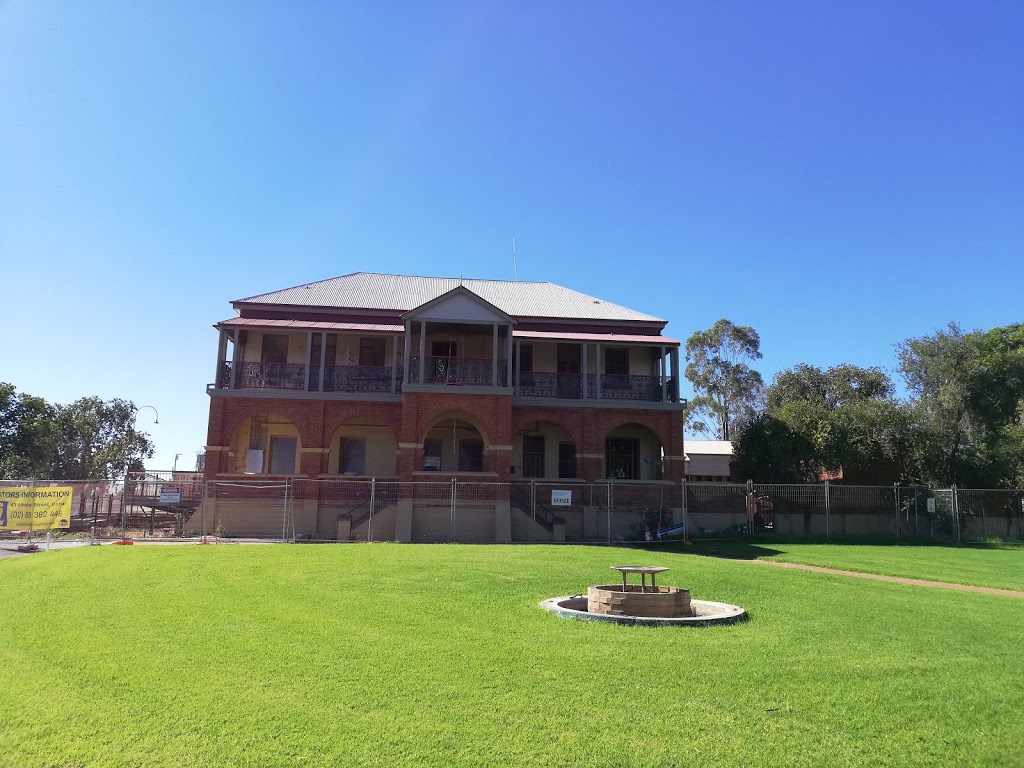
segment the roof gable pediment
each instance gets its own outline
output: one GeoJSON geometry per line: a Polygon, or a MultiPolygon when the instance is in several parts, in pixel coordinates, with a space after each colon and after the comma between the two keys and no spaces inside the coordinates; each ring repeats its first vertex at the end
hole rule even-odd
{"type": "Polygon", "coordinates": [[[461,285],[401,315],[403,320],[425,320],[441,322],[515,323],[514,319],[500,309],[465,287],[461,285]]]}

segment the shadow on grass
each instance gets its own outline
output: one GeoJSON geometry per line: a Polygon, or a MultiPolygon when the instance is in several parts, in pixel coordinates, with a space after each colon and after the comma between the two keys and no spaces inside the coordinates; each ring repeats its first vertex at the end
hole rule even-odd
{"type": "Polygon", "coordinates": [[[988,540],[957,543],[951,540],[928,538],[904,538],[897,540],[890,537],[849,537],[839,540],[827,540],[822,537],[793,537],[784,539],[755,537],[747,539],[698,539],[689,544],[677,541],[618,543],[619,548],[641,550],[650,553],[665,552],[689,554],[735,560],[749,560],[762,559],[784,554],[784,547],[788,544],[844,546],[854,547],[861,546],[903,548],[914,547],[944,547],[952,549],[1001,550],[1024,548],[1024,540],[988,540]]]}

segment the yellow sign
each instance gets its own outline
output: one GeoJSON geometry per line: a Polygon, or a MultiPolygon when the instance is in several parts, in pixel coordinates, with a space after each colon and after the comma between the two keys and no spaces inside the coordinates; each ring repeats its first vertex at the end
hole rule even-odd
{"type": "Polygon", "coordinates": [[[6,487],[0,489],[0,530],[45,530],[69,527],[72,503],[72,487],[6,487]]]}

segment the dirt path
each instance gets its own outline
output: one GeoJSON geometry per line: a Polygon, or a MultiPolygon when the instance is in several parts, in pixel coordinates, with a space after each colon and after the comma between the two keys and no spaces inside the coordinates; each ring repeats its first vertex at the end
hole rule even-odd
{"type": "Polygon", "coordinates": [[[1020,598],[1024,598],[1024,592],[1018,591],[952,583],[907,578],[835,569],[816,566],[758,559],[744,561],[778,567],[835,575],[840,575],[887,582],[960,591],[989,594],[1020,598]]]}

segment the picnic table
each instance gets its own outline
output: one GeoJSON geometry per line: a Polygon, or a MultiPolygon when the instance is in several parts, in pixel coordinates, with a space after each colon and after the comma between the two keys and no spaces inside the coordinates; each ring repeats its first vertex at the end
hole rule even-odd
{"type": "Polygon", "coordinates": [[[657,591],[655,579],[657,574],[671,570],[666,567],[640,566],[611,566],[612,569],[620,572],[622,577],[622,583],[623,591],[626,591],[627,583],[627,575],[633,573],[641,575],[641,592],[646,592],[646,576],[650,574],[652,593],[657,591]]]}

